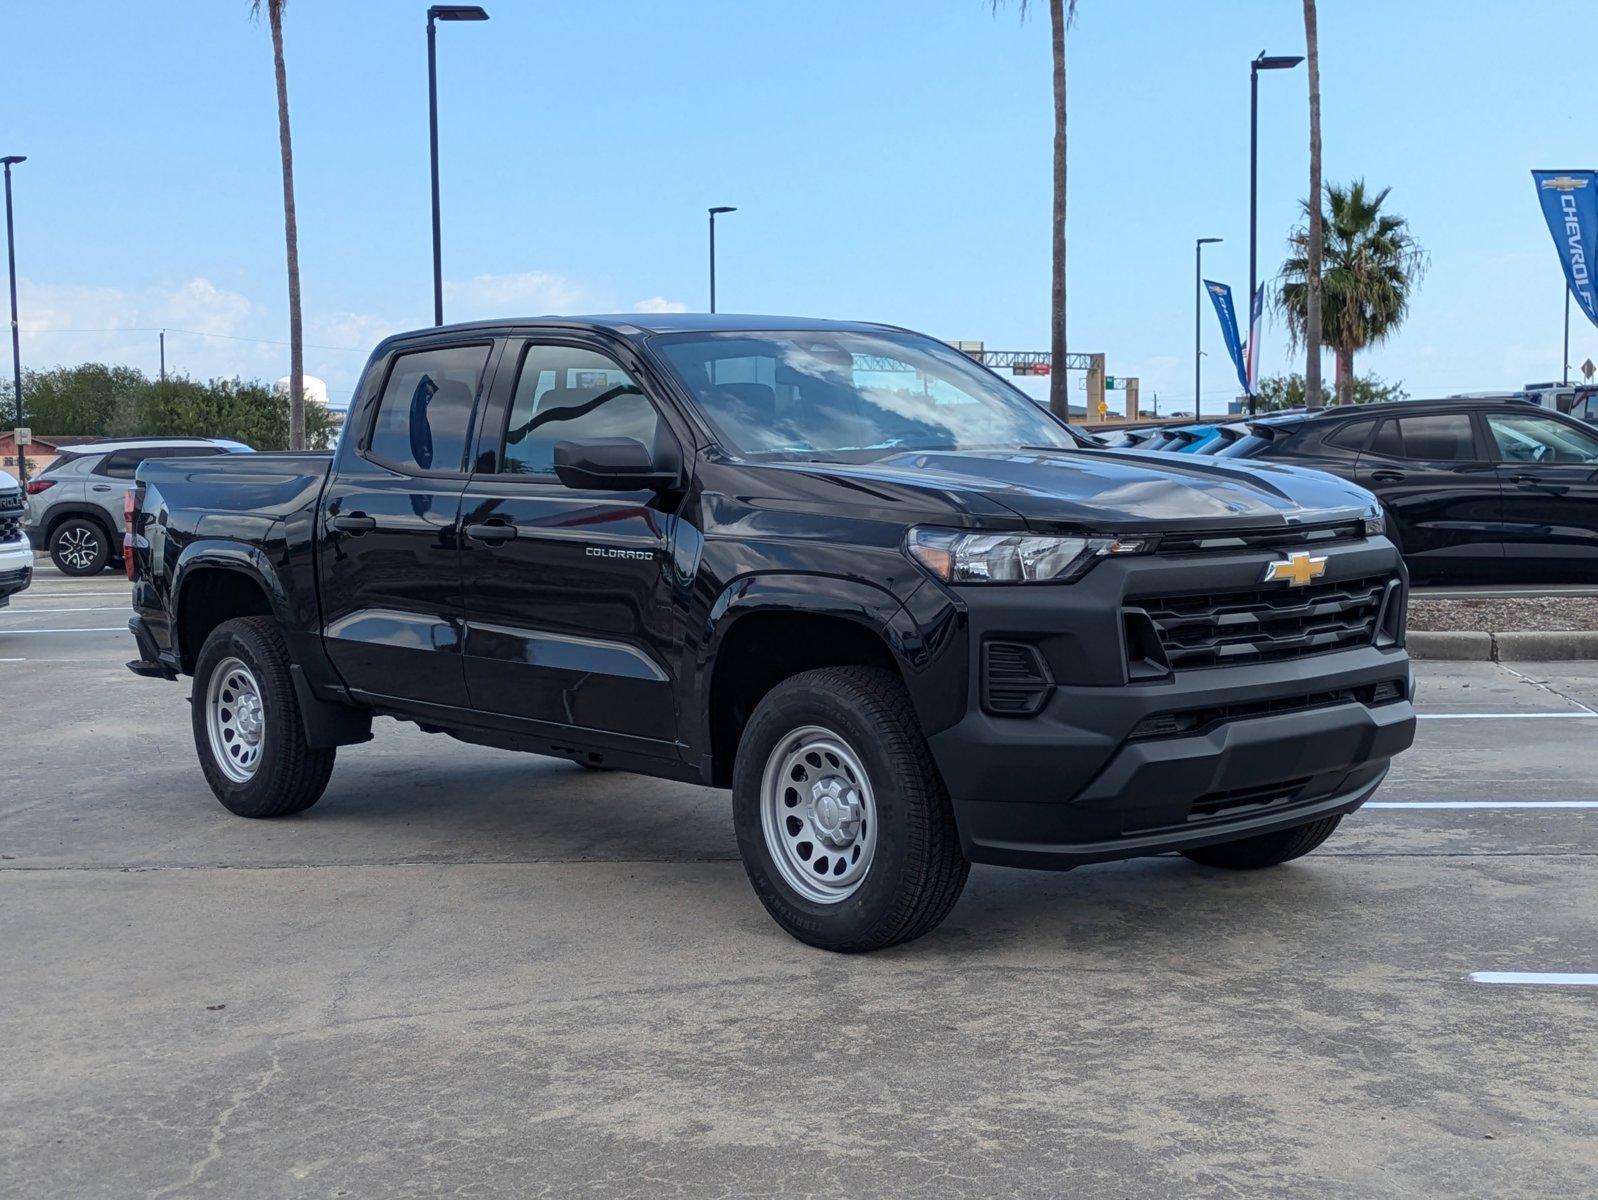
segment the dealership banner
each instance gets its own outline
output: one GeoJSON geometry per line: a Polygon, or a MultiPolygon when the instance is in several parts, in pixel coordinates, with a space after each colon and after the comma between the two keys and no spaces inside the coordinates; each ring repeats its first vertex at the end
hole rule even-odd
{"type": "Polygon", "coordinates": [[[1255,394],[1258,381],[1258,345],[1261,333],[1262,315],[1265,285],[1261,283],[1256,289],[1251,304],[1249,335],[1244,347],[1246,371],[1246,389],[1249,395],[1255,394]]]}
{"type": "Polygon", "coordinates": [[[1598,295],[1595,291],[1594,256],[1598,248],[1598,172],[1586,171],[1532,171],[1545,218],[1560,254],[1569,289],[1590,320],[1598,325],[1598,295]]]}
{"type": "Polygon", "coordinates": [[[1205,279],[1204,286],[1211,296],[1221,325],[1224,340],[1237,372],[1239,380],[1245,392],[1251,394],[1248,375],[1244,360],[1240,335],[1230,286],[1205,279]]]}

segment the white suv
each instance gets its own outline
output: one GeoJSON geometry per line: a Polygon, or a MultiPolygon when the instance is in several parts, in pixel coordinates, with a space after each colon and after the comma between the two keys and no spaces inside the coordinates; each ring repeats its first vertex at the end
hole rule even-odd
{"type": "Polygon", "coordinates": [[[16,479],[4,471],[0,471],[0,608],[9,605],[10,597],[28,587],[32,580],[33,552],[23,527],[26,508],[23,493],[16,479]]]}

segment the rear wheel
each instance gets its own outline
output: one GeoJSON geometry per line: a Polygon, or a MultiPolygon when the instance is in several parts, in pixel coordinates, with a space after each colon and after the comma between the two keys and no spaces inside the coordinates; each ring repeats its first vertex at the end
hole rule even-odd
{"type": "Polygon", "coordinates": [[[289,671],[289,657],[280,632],[269,618],[251,617],[225,621],[208,637],[197,659],[192,707],[193,732],[203,772],[214,794],[229,811],[244,817],[265,818],[288,815],[308,809],[323,795],[337,755],[333,748],[314,749],[306,745],[301,714],[289,671]]]}
{"type": "Polygon", "coordinates": [[[777,923],[799,940],[830,950],[855,952],[875,950],[919,937],[941,923],[959,897],[969,869],[960,847],[950,802],[900,680],[885,670],[848,667],[808,671],[778,685],[762,700],[742,734],[734,774],[734,820],[743,862],[758,896],[777,923]]]}
{"type": "Polygon", "coordinates": [[[1225,869],[1244,870],[1260,869],[1281,864],[1306,855],[1321,845],[1340,824],[1341,814],[1284,830],[1239,840],[1181,851],[1186,858],[1203,865],[1225,869]]]}
{"type": "Polygon", "coordinates": [[[87,518],[69,518],[57,526],[50,536],[50,552],[53,563],[64,574],[72,576],[86,576],[95,574],[104,569],[110,558],[110,542],[103,528],[96,522],[87,518]]]}

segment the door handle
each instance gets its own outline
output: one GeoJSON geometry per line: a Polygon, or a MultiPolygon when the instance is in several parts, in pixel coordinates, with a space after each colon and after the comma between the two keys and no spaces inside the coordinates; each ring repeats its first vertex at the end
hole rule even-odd
{"type": "Polygon", "coordinates": [[[491,544],[499,544],[513,539],[518,535],[515,525],[499,522],[469,524],[464,527],[464,533],[468,539],[491,544]]]}
{"type": "Polygon", "coordinates": [[[331,516],[328,523],[333,529],[356,535],[377,529],[377,522],[375,518],[361,512],[353,512],[346,514],[338,514],[331,516]]]}
{"type": "Polygon", "coordinates": [[[1510,482],[1525,485],[1533,485],[1541,482],[1537,476],[1526,474],[1518,474],[1510,476],[1510,482]]]}
{"type": "Polygon", "coordinates": [[[91,490],[98,492],[106,492],[111,490],[110,485],[93,485],[91,490]]]}
{"type": "Polygon", "coordinates": [[[1402,472],[1386,470],[1373,471],[1371,478],[1375,481],[1386,483],[1399,482],[1403,481],[1407,476],[1402,472]]]}

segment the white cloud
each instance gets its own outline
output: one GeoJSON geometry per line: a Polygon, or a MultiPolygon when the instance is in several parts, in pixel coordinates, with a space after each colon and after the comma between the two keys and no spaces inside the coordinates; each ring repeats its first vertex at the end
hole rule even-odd
{"type": "Polygon", "coordinates": [[[655,296],[650,298],[638,301],[633,306],[633,311],[640,313],[682,313],[687,311],[687,305],[683,302],[671,300],[661,296],[655,296]]]}
{"type": "Polygon", "coordinates": [[[450,321],[509,316],[530,316],[548,313],[569,313],[595,308],[593,294],[584,284],[551,272],[530,271],[510,274],[484,274],[462,282],[445,281],[446,312],[450,321]]]}

